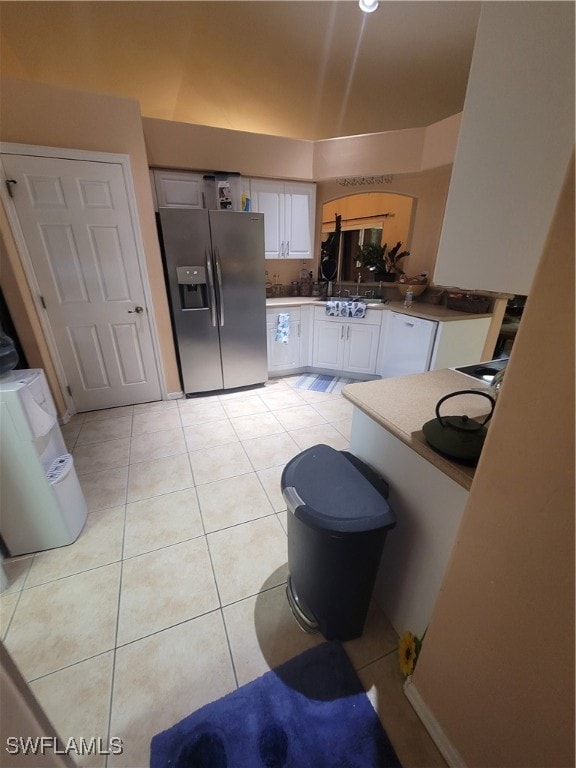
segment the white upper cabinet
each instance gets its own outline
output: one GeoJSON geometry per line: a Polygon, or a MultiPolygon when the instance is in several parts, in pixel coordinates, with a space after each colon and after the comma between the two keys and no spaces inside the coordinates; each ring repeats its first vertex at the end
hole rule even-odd
{"type": "Polygon", "coordinates": [[[204,208],[203,191],[203,174],[181,171],[153,170],[154,187],[158,207],[197,208],[204,208]]]}
{"type": "Polygon", "coordinates": [[[434,276],[436,284],[527,295],[541,255],[574,146],[574,3],[547,3],[487,2],[482,5],[434,276]]]}
{"type": "Polygon", "coordinates": [[[315,206],[316,187],[313,183],[252,179],[250,185],[253,210],[264,214],[265,230],[265,255],[267,259],[291,258],[304,259],[313,257],[315,206]]]}

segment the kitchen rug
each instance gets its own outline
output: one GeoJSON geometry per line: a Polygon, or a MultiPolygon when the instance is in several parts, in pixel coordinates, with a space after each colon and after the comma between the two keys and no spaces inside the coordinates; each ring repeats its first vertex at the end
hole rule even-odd
{"type": "Polygon", "coordinates": [[[308,375],[303,375],[298,378],[290,385],[295,388],[328,393],[339,394],[344,386],[358,380],[354,379],[325,375],[321,375],[312,374],[308,375]]]}
{"type": "Polygon", "coordinates": [[[337,766],[361,766],[365,768],[402,768],[398,758],[341,644],[334,641],[313,648],[220,699],[201,708],[169,729],[154,736],[151,742],[150,768],[333,768],[337,766]]]}

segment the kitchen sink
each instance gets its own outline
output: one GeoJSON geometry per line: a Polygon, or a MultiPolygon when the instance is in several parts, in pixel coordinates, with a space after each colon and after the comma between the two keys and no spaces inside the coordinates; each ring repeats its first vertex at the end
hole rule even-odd
{"type": "Polygon", "coordinates": [[[463,373],[476,379],[490,383],[496,374],[507,366],[509,358],[505,357],[461,367],[455,367],[453,370],[463,373]]]}

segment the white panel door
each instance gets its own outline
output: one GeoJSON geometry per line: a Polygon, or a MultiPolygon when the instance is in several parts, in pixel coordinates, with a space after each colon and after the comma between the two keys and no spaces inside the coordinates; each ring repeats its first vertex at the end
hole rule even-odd
{"type": "Polygon", "coordinates": [[[65,375],[77,410],[86,411],[160,399],[160,387],[131,215],[122,167],[118,164],[44,157],[2,154],[2,160],[7,178],[16,181],[11,186],[15,207],[65,375]]]}
{"type": "Polygon", "coordinates": [[[312,363],[313,367],[336,370],[342,370],[343,362],[343,353],[345,341],[345,324],[335,321],[329,321],[317,320],[314,324],[313,361],[312,363]]]}
{"type": "Polygon", "coordinates": [[[264,214],[265,237],[265,259],[271,259],[285,258],[284,226],[284,195],[276,183],[264,181],[251,181],[252,206],[253,210],[264,214]]]}
{"type": "Polygon", "coordinates": [[[287,185],[285,195],[285,233],[286,243],[285,250],[287,258],[313,258],[313,228],[312,223],[314,219],[315,191],[314,185],[287,185]]]}
{"type": "Polygon", "coordinates": [[[376,369],[377,355],[380,330],[380,326],[376,325],[349,323],[346,327],[346,343],[343,366],[345,371],[368,374],[374,374],[376,369]]]}
{"type": "Polygon", "coordinates": [[[203,175],[186,172],[157,170],[153,172],[158,206],[162,207],[195,208],[204,208],[203,187],[203,175]]]}

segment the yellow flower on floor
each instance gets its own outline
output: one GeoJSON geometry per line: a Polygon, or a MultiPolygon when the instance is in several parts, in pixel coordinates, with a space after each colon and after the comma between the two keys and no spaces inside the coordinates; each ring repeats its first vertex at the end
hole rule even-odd
{"type": "Polygon", "coordinates": [[[398,654],[400,669],[403,675],[407,677],[413,673],[420,648],[420,643],[418,639],[413,633],[406,631],[400,639],[398,650],[398,654]]]}

